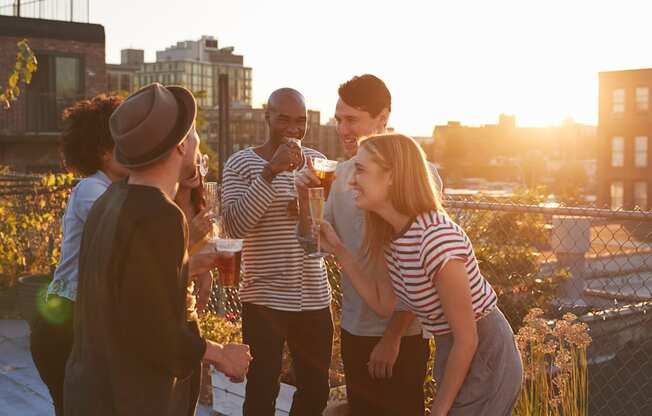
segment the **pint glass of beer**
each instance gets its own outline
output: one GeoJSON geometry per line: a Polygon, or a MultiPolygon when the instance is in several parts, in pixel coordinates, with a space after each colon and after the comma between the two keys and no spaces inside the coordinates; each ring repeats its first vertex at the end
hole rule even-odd
{"type": "Polygon", "coordinates": [[[321,181],[321,187],[325,188],[325,193],[324,197],[327,199],[333,182],[335,179],[336,173],[337,163],[339,162],[322,158],[313,158],[312,162],[315,174],[321,181]]]}
{"type": "Polygon", "coordinates": [[[229,288],[238,288],[240,280],[241,256],[243,240],[239,239],[234,239],[218,238],[214,241],[215,245],[215,249],[218,254],[215,265],[218,270],[218,279],[220,287],[229,288]]]}

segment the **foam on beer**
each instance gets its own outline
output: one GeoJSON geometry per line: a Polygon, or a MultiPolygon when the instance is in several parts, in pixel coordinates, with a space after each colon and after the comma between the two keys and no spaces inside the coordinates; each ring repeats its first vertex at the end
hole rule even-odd
{"type": "Polygon", "coordinates": [[[237,239],[225,239],[219,238],[214,241],[216,251],[220,252],[224,252],[235,253],[242,250],[243,240],[237,239]]]}
{"type": "Polygon", "coordinates": [[[318,171],[323,171],[321,172],[328,173],[335,172],[337,167],[338,162],[326,159],[320,158],[315,158],[312,160],[314,169],[318,171]]]}

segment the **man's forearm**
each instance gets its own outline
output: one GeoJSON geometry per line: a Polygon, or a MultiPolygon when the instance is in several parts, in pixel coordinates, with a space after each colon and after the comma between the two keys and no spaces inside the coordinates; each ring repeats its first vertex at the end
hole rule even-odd
{"type": "Polygon", "coordinates": [[[382,337],[388,340],[394,340],[399,339],[404,336],[406,332],[411,325],[415,318],[414,313],[407,311],[395,311],[392,316],[388,325],[382,337]]]}
{"type": "Polygon", "coordinates": [[[273,186],[269,183],[261,176],[250,183],[237,182],[231,178],[230,181],[225,180],[223,187],[224,191],[223,209],[222,214],[223,225],[227,234],[234,238],[245,238],[249,231],[254,228],[266,213],[270,205],[276,197],[276,192],[273,186]]]}

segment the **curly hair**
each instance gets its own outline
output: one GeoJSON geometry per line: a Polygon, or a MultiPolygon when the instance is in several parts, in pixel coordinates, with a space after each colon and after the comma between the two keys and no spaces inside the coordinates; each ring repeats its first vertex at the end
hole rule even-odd
{"type": "Polygon", "coordinates": [[[102,168],[103,164],[102,156],[105,152],[114,150],[114,143],[110,133],[108,121],[114,110],[122,103],[123,99],[116,95],[100,94],[90,99],[81,100],[64,110],[62,116],[65,126],[61,136],[60,150],[65,168],[69,171],[84,176],[90,176],[102,168]]]}

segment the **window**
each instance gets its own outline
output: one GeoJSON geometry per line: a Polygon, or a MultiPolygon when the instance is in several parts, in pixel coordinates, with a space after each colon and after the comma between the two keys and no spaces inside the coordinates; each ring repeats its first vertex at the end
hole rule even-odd
{"type": "Polygon", "coordinates": [[[121,90],[128,91],[126,92],[130,92],[132,91],[131,78],[129,74],[122,74],[120,77],[121,81],[120,82],[121,90]]]}
{"type": "Polygon", "coordinates": [[[614,89],[612,95],[612,113],[622,115],[625,111],[625,89],[614,89]]]}
{"type": "MultiPolygon", "coordinates": [[[[36,51],[39,57],[39,70],[35,73],[28,91],[27,108],[27,125],[28,131],[40,131],[55,132],[61,129],[61,115],[63,110],[82,97],[84,93],[84,65],[81,58],[73,56],[62,56],[36,51]]],[[[115,78],[111,82],[116,83],[115,78]]]]}
{"type": "Polygon", "coordinates": [[[647,167],[648,155],[648,138],[645,136],[636,136],[634,146],[635,147],[634,152],[634,163],[635,167],[647,167]]]}
{"type": "Polygon", "coordinates": [[[648,203],[647,194],[648,186],[647,182],[642,181],[634,182],[634,205],[642,210],[648,210],[648,203]]]}
{"type": "Polygon", "coordinates": [[[639,112],[647,112],[649,107],[649,87],[636,87],[636,110],[639,112]]]}
{"type": "Polygon", "coordinates": [[[55,82],[57,99],[69,99],[74,101],[82,95],[82,90],[81,85],[82,79],[81,64],[80,59],[71,57],[55,57],[56,71],[56,78],[55,82]]]}
{"type": "Polygon", "coordinates": [[[120,79],[118,74],[109,72],[108,75],[108,91],[113,92],[118,91],[120,88],[119,81],[120,79]]]}
{"type": "Polygon", "coordinates": [[[611,148],[612,152],[611,156],[611,163],[612,167],[624,167],[624,137],[617,136],[612,138],[611,148]]]}
{"type": "Polygon", "coordinates": [[[622,181],[616,181],[611,183],[610,191],[611,201],[611,209],[614,210],[622,209],[624,201],[624,189],[622,181]]]}

